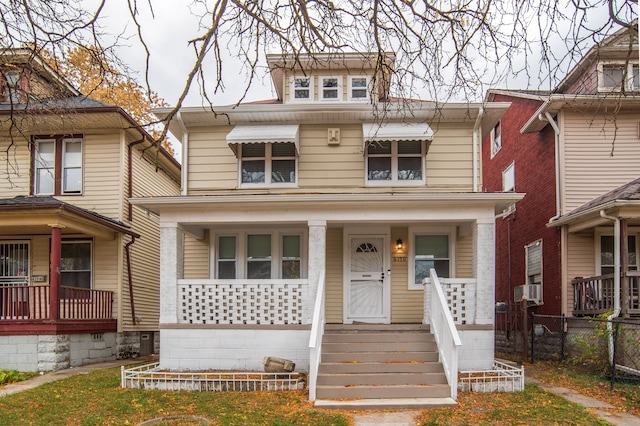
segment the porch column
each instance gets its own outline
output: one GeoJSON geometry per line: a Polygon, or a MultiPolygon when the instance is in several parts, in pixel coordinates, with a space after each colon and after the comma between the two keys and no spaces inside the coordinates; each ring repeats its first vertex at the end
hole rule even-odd
{"type": "Polygon", "coordinates": [[[629,263],[628,228],[627,219],[620,219],[620,223],[621,233],[620,237],[621,253],[621,296],[620,294],[621,317],[628,318],[628,312],[630,305],[629,300],[630,302],[629,278],[628,274],[629,268],[629,263]]]}
{"type": "Polygon", "coordinates": [[[177,289],[178,279],[183,278],[183,235],[177,223],[160,223],[160,324],[174,324],[178,322],[178,304],[177,289]]]}
{"type": "Polygon", "coordinates": [[[50,259],[49,304],[50,320],[55,321],[60,320],[60,286],[61,254],[61,227],[57,225],[51,225],[51,240],[50,259]]]}
{"type": "Polygon", "coordinates": [[[308,274],[309,286],[308,290],[307,323],[311,324],[320,274],[326,267],[326,221],[311,221],[307,223],[309,228],[308,255],[308,274]]]}
{"type": "Polygon", "coordinates": [[[473,267],[477,285],[476,290],[476,316],[475,323],[479,325],[490,324],[494,324],[495,308],[495,223],[493,217],[477,219],[473,233],[474,255],[473,267]]]}

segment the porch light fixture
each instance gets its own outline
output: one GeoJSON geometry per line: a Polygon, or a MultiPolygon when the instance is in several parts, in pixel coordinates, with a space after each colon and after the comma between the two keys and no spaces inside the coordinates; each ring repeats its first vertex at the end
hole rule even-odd
{"type": "Polygon", "coordinates": [[[398,250],[402,250],[403,246],[403,242],[402,239],[398,239],[396,242],[396,249],[398,250]]]}

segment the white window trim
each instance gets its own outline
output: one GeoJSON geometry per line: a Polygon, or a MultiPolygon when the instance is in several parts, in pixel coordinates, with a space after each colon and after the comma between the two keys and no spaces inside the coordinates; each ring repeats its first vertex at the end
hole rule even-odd
{"type": "Polygon", "coordinates": [[[62,156],[60,190],[60,194],[82,194],[83,190],[84,176],[84,148],[83,139],[81,138],[69,137],[71,138],[62,138],[62,156]],[[70,169],[76,169],[76,167],[67,166],[67,161],[66,150],[68,142],[75,143],[80,143],[80,166],[79,166],[81,178],[80,187],[80,191],[65,191],[66,184],[65,175],[65,170],[70,169]]]}
{"type": "MultiPolygon", "coordinates": [[[[445,226],[443,227],[422,227],[410,228],[408,233],[409,237],[408,246],[408,269],[407,273],[408,279],[408,290],[423,290],[424,286],[421,284],[415,284],[415,245],[414,243],[416,235],[447,235],[449,239],[449,278],[456,278],[455,272],[456,232],[456,226],[445,226]]],[[[427,278],[426,282],[430,283],[430,278],[427,278]]]]}
{"type": "Polygon", "coordinates": [[[277,274],[276,278],[270,278],[270,280],[289,281],[278,277],[282,277],[282,237],[296,235],[300,237],[300,259],[301,263],[300,268],[301,279],[307,279],[307,273],[308,254],[307,243],[307,232],[300,228],[285,228],[274,230],[256,227],[242,230],[229,230],[229,232],[219,233],[211,232],[215,236],[210,243],[210,249],[213,261],[211,265],[210,275],[218,280],[218,243],[219,237],[223,237],[232,236],[236,238],[236,280],[247,280],[247,248],[248,235],[271,235],[271,267],[272,275],[277,274]]]}
{"type": "MultiPolygon", "coordinates": [[[[370,100],[370,95],[371,87],[370,89],[371,81],[370,76],[364,75],[353,75],[348,77],[348,90],[347,99],[352,102],[366,102],[370,100]],[[366,78],[366,85],[365,89],[366,93],[366,98],[356,98],[352,96],[352,91],[354,88],[352,85],[353,79],[358,78],[366,78]]],[[[361,89],[360,87],[355,89],[361,89]]]]}
{"type": "Polygon", "coordinates": [[[622,66],[627,68],[626,79],[623,83],[625,91],[636,91],[640,90],[640,87],[634,87],[633,76],[634,67],[638,67],[640,65],[636,62],[626,61],[602,61],[597,64],[597,90],[601,92],[618,92],[622,91],[622,87],[604,86],[604,70],[605,66],[622,66]]]}
{"type": "MultiPolygon", "coordinates": [[[[364,177],[366,186],[380,186],[384,187],[395,186],[424,186],[426,183],[426,141],[416,141],[410,143],[419,143],[421,147],[421,151],[419,155],[421,159],[421,171],[422,179],[418,180],[402,180],[398,179],[398,141],[384,141],[391,143],[391,154],[375,154],[370,157],[374,158],[379,157],[391,157],[391,171],[392,179],[388,180],[369,180],[369,161],[370,156],[368,152],[368,143],[365,147],[365,157],[364,177]]],[[[418,154],[412,154],[410,155],[403,155],[400,157],[418,157],[418,154]]],[[[368,142],[371,143],[378,143],[376,142],[368,142]]]]}
{"type": "Polygon", "coordinates": [[[293,75],[290,80],[290,102],[310,102],[314,100],[314,77],[310,75],[293,75]],[[295,79],[309,79],[309,98],[295,98],[295,79]]]}
{"type": "Polygon", "coordinates": [[[544,267],[544,263],[543,240],[539,239],[528,244],[524,246],[525,252],[525,284],[528,285],[534,284],[529,281],[530,274],[529,271],[529,250],[534,247],[540,247],[540,297],[540,303],[543,299],[544,267]]]}
{"type": "Polygon", "coordinates": [[[502,130],[501,121],[500,121],[494,127],[491,131],[490,136],[491,134],[491,158],[492,158],[501,150],[502,146],[502,130]],[[500,135],[497,139],[496,137],[496,128],[500,127],[500,135]]]}
{"type": "Polygon", "coordinates": [[[318,77],[318,84],[319,88],[318,92],[319,100],[323,102],[339,102],[343,101],[343,77],[341,76],[324,75],[318,77]],[[324,88],[324,79],[337,79],[338,84],[337,88],[324,88]],[[337,98],[324,98],[324,90],[337,90],[337,98]]]}
{"type": "Polygon", "coordinates": [[[502,191],[505,192],[515,192],[515,162],[512,162],[503,170],[502,175],[502,191]],[[512,174],[512,179],[513,183],[511,187],[507,189],[506,181],[506,177],[509,172],[512,174]]]}
{"type": "Polygon", "coordinates": [[[55,180],[56,174],[56,157],[57,143],[55,138],[50,139],[46,139],[37,139],[35,142],[35,146],[34,155],[38,157],[34,159],[34,176],[33,191],[34,195],[51,195],[55,194],[56,190],[56,184],[55,180]],[[53,166],[51,170],[53,174],[52,179],[53,179],[52,192],[39,191],[40,183],[40,170],[49,169],[45,167],[38,167],[40,160],[40,145],[43,143],[53,143],[53,153],[54,157],[53,162],[53,166]]]}
{"type": "Polygon", "coordinates": [[[269,188],[290,188],[298,186],[299,169],[299,159],[296,149],[294,155],[285,157],[272,157],[272,149],[273,143],[269,142],[260,142],[265,145],[265,157],[246,157],[249,158],[246,162],[264,160],[265,164],[265,182],[242,182],[242,164],[243,160],[242,149],[244,145],[240,145],[240,154],[238,160],[238,186],[241,188],[271,187],[269,188]],[[295,182],[277,183],[272,183],[272,163],[274,159],[277,160],[295,160],[295,182]]]}

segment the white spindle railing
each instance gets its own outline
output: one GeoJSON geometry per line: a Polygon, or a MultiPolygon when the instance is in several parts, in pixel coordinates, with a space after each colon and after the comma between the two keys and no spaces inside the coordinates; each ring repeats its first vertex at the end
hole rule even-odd
{"type": "Polygon", "coordinates": [[[457,396],[458,370],[458,355],[459,349],[462,345],[460,337],[458,333],[441,285],[434,268],[430,272],[431,283],[430,322],[430,330],[434,334],[439,352],[440,361],[442,364],[449,384],[451,389],[451,398],[455,400],[457,396]]]}
{"type": "Polygon", "coordinates": [[[321,345],[324,332],[325,316],[325,299],[324,295],[325,279],[325,272],[321,271],[318,281],[317,293],[315,303],[312,321],[312,325],[309,343],[310,359],[308,379],[309,401],[315,401],[316,397],[316,387],[318,371],[321,360],[321,345]]]}
{"type": "Polygon", "coordinates": [[[308,320],[307,304],[308,296],[308,279],[299,280],[178,280],[178,323],[197,324],[242,324],[287,325],[292,324],[297,325],[306,324],[308,320]]]}

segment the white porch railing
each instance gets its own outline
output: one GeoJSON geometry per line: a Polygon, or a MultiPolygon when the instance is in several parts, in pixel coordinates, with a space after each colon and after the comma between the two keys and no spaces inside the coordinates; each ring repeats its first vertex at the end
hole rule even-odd
{"type": "Polygon", "coordinates": [[[325,272],[321,271],[318,282],[317,292],[312,320],[312,325],[309,344],[310,355],[308,381],[309,401],[316,401],[316,387],[318,371],[320,365],[321,359],[322,340],[324,332],[325,318],[325,300],[324,293],[325,281],[325,272]]]}
{"type": "MultiPolygon", "coordinates": [[[[443,290],[444,296],[454,321],[455,325],[467,325],[476,323],[476,278],[438,278],[443,290]]],[[[427,321],[430,316],[430,302],[432,289],[428,280],[424,280],[424,317],[427,321]]]]}
{"type": "Polygon", "coordinates": [[[451,398],[455,400],[457,396],[458,372],[458,352],[462,344],[441,285],[435,269],[430,269],[431,287],[430,318],[430,330],[434,334],[438,349],[440,361],[442,364],[449,384],[451,389],[451,398]]]}
{"type": "Polygon", "coordinates": [[[308,280],[184,280],[178,280],[178,323],[195,324],[252,324],[279,325],[306,324],[307,320],[308,280]]]}

